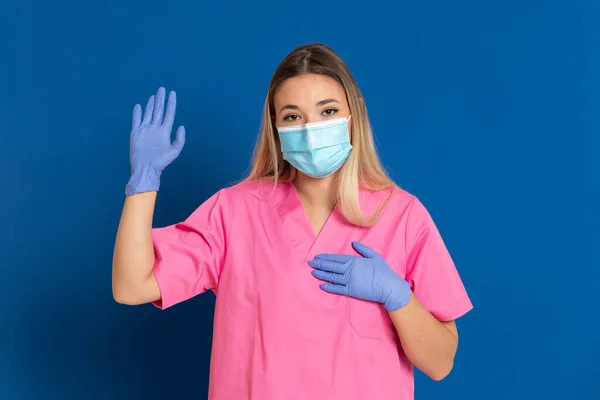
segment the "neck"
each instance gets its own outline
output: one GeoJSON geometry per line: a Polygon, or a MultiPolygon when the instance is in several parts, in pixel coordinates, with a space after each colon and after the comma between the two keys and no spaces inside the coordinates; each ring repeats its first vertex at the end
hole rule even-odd
{"type": "Polygon", "coordinates": [[[335,174],[326,178],[312,178],[299,172],[293,184],[301,199],[309,205],[315,207],[326,207],[329,209],[333,209],[335,204],[335,189],[334,184],[335,178],[335,174]]]}

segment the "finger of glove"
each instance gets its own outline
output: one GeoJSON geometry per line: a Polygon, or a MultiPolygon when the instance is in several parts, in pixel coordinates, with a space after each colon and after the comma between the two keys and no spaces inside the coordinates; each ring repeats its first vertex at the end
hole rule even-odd
{"type": "Polygon", "coordinates": [[[177,151],[177,154],[182,150],[185,144],[185,130],[184,126],[179,126],[179,127],[176,132],[176,136],[174,142],[173,140],[172,146],[175,151],[177,151]]]}
{"type": "Polygon", "coordinates": [[[155,97],[153,94],[149,99],[147,103],[145,108],[143,117],[142,124],[146,125],[150,124],[152,120],[152,116],[154,107],[155,97]]]}
{"type": "Polygon", "coordinates": [[[140,104],[136,104],[134,107],[132,117],[132,131],[134,131],[138,129],[141,124],[142,112],[142,110],[140,104]]]}
{"type": "Polygon", "coordinates": [[[359,242],[353,242],[352,245],[355,250],[364,257],[367,258],[373,258],[378,256],[379,254],[375,251],[369,247],[359,242]]]}
{"type": "Polygon", "coordinates": [[[165,93],[165,89],[162,87],[157,90],[156,96],[152,121],[152,124],[158,125],[162,124],[164,111],[165,93]]]}
{"type": "Polygon", "coordinates": [[[348,287],[343,285],[333,284],[328,283],[326,284],[321,284],[320,287],[323,290],[329,293],[337,294],[342,295],[348,295],[348,287]]]}
{"type": "Polygon", "coordinates": [[[330,261],[344,264],[349,261],[356,257],[354,256],[342,254],[320,254],[315,256],[315,259],[320,260],[330,261]]]}
{"type": "Polygon", "coordinates": [[[316,278],[321,280],[324,281],[336,284],[343,285],[346,283],[345,279],[346,281],[345,275],[329,272],[318,270],[313,270],[312,275],[316,278]]]}
{"type": "Polygon", "coordinates": [[[342,274],[346,272],[349,267],[345,264],[327,260],[317,259],[313,259],[308,262],[309,265],[314,268],[325,271],[339,273],[337,274],[342,274]]]}
{"type": "Polygon", "coordinates": [[[163,123],[170,131],[174,122],[176,107],[176,94],[173,90],[169,94],[167,102],[167,107],[166,112],[164,116],[163,123]]]}

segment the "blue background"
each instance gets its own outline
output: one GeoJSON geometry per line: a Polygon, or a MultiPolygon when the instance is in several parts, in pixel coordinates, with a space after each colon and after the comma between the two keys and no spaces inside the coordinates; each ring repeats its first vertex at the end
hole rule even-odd
{"type": "Polygon", "coordinates": [[[458,322],[462,340],[453,373],[439,384],[417,373],[417,399],[588,399],[598,395],[598,303],[600,252],[600,161],[600,2],[588,1],[291,2],[101,1],[3,1],[0,10],[0,131],[1,215],[0,342],[0,399],[206,399],[214,297],[207,293],[162,313],[151,306],[126,307],[112,300],[110,277],[113,245],[129,173],[128,146],[131,110],[162,85],[179,93],[176,123],[187,126],[187,144],[179,159],[165,171],[155,218],[157,227],[181,220],[213,192],[245,176],[258,130],[262,105],[271,74],[283,57],[297,45],[320,40],[334,47],[348,63],[364,93],[384,163],[400,184],[421,198],[436,220],[475,304],[475,310],[458,322]]]}

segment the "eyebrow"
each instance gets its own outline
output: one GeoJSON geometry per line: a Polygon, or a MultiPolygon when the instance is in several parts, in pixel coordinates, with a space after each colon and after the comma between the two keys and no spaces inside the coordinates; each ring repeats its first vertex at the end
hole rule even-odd
{"type": "MultiPolygon", "coordinates": [[[[328,98],[330,99],[325,99],[320,101],[315,104],[318,106],[322,106],[331,103],[339,103],[338,101],[332,98],[328,98]]],[[[281,107],[280,112],[287,109],[296,110],[300,108],[296,105],[292,104],[288,104],[281,107]]]]}

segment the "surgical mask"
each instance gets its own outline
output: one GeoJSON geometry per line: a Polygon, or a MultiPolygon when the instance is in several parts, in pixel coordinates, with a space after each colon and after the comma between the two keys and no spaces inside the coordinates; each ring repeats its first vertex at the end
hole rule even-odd
{"type": "Polygon", "coordinates": [[[348,121],[351,117],[346,118],[339,118],[327,121],[312,123],[296,126],[278,127],[283,158],[300,171],[309,176],[316,178],[323,178],[329,176],[338,170],[346,160],[352,149],[349,139],[348,121]]]}

